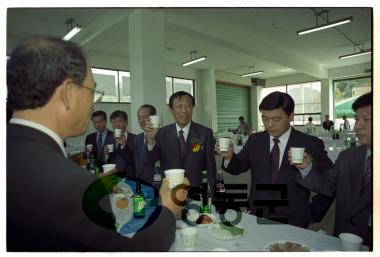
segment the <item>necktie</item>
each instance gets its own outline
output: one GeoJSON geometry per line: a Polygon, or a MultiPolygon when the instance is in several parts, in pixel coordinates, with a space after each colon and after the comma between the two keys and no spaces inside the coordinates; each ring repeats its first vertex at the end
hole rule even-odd
{"type": "Polygon", "coordinates": [[[274,144],[274,145],[271,151],[270,155],[272,171],[272,184],[276,182],[278,174],[279,166],[279,148],[278,143],[280,142],[278,138],[273,138],[274,144]]]}
{"type": "Polygon", "coordinates": [[[185,143],[184,134],[183,136],[184,131],[183,130],[179,130],[179,141],[180,149],[181,157],[185,156],[184,155],[185,149],[185,143]]]}
{"type": "Polygon", "coordinates": [[[365,171],[363,175],[362,187],[364,190],[364,187],[368,185],[370,183],[372,175],[372,155],[371,155],[367,157],[366,163],[366,167],[365,171]]]}
{"type": "Polygon", "coordinates": [[[101,155],[103,151],[102,134],[98,134],[97,147],[97,152],[98,160],[100,160],[101,155]]]}

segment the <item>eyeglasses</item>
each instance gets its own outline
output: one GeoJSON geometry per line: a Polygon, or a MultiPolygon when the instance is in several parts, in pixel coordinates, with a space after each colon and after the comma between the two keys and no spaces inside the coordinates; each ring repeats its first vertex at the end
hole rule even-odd
{"type": "Polygon", "coordinates": [[[100,102],[100,101],[104,95],[106,93],[103,91],[101,91],[90,88],[82,85],[81,87],[85,88],[91,91],[94,99],[93,98],[94,103],[96,103],[100,102]]]}

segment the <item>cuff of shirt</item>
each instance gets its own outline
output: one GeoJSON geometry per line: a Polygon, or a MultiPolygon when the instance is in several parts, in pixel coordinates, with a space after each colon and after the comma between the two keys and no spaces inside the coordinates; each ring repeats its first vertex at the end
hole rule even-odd
{"type": "Polygon", "coordinates": [[[227,168],[230,162],[230,160],[227,160],[223,159],[223,164],[224,168],[227,168]]]}
{"type": "Polygon", "coordinates": [[[299,169],[300,172],[303,179],[305,177],[308,175],[312,168],[312,162],[310,162],[310,164],[306,167],[303,169],[299,169]]]}
{"type": "Polygon", "coordinates": [[[155,145],[155,142],[153,145],[147,144],[147,147],[148,151],[152,151],[155,145]]]}

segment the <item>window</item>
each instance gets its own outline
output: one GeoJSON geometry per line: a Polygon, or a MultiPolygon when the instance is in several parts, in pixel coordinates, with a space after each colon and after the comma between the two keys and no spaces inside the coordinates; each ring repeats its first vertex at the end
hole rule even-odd
{"type": "MultiPolygon", "coordinates": [[[[266,88],[262,88],[260,98],[260,103],[264,97],[273,92],[276,91],[287,93],[292,97],[295,103],[294,118],[293,125],[303,125],[307,123],[309,117],[313,117],[313,123],[316,125],[321,125],[321,81],[312,81],[314,82],[309,82],[293,84],[271,87],[266,88]]],[[[263,126],[262,121],[260,126],[263,126]]]]}
{"type": "MultiPolygon", "coordinates": [[[[101,90],[105,92],[105,93],[100,102],[114,102],[131,103],[131,93],[130,76],[130,72],[126,71],[121,71],[105,69],[97,68],[92,68],[94,79],[97,85],[97,90],[101,90]]],[[[194,87],[195,81],[187,79],[170,77],[166,77],[166,90],[167,104],[170,96],[174,93],[180,91],[185,91],[194,96],[194,87]]]]}
{"type": "Polygon", "coordinates": [[[169,99],[172,94],[177,92],[180,91],[184,91],[188,93],[193,96],[194,96],[194,80],[185,79],[172,77],[166,77],[166,95],[167,103],[169,103],[169,99]]]}
{"type": "Polygon", "coordinates": [[[239,122],[238,117],[243,116],[246,122],[248,122],[251,126],[250,103],[250,89],[245,86],[238,86],[228,85],[217,81],[216,86],[217,114],[217,126],[219,132],[224,132],[230,129],[237,129],[239,122]]]}
{"type": "Polygon", "coordinates": [[[337,80],[333,81],[334,89],[334,100],[335,116],[334,125],[337,130],[343,122],[342,116],[346,115],[349,122],[352,130],[354,123],[354,113],[351,107],[354,101],[360,96],[368,92],[372,91],[372,83],[370,75],[365,77],[360,77],[347,79],[337,80]]]}

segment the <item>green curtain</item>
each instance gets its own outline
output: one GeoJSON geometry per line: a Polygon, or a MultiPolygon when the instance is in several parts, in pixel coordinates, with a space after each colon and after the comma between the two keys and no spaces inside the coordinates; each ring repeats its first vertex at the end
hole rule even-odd
{"type": "Polygon", "coordinates": [[[250,103],[250,88],[243,86],[235,86],[217,82],[216,85],[217,111],[217,124],[219,132],[226,131],[229,129],[237,129],[239,122],[238,117],[243,116],[246,122],[248,122],[251,126],[250,103]]]}

